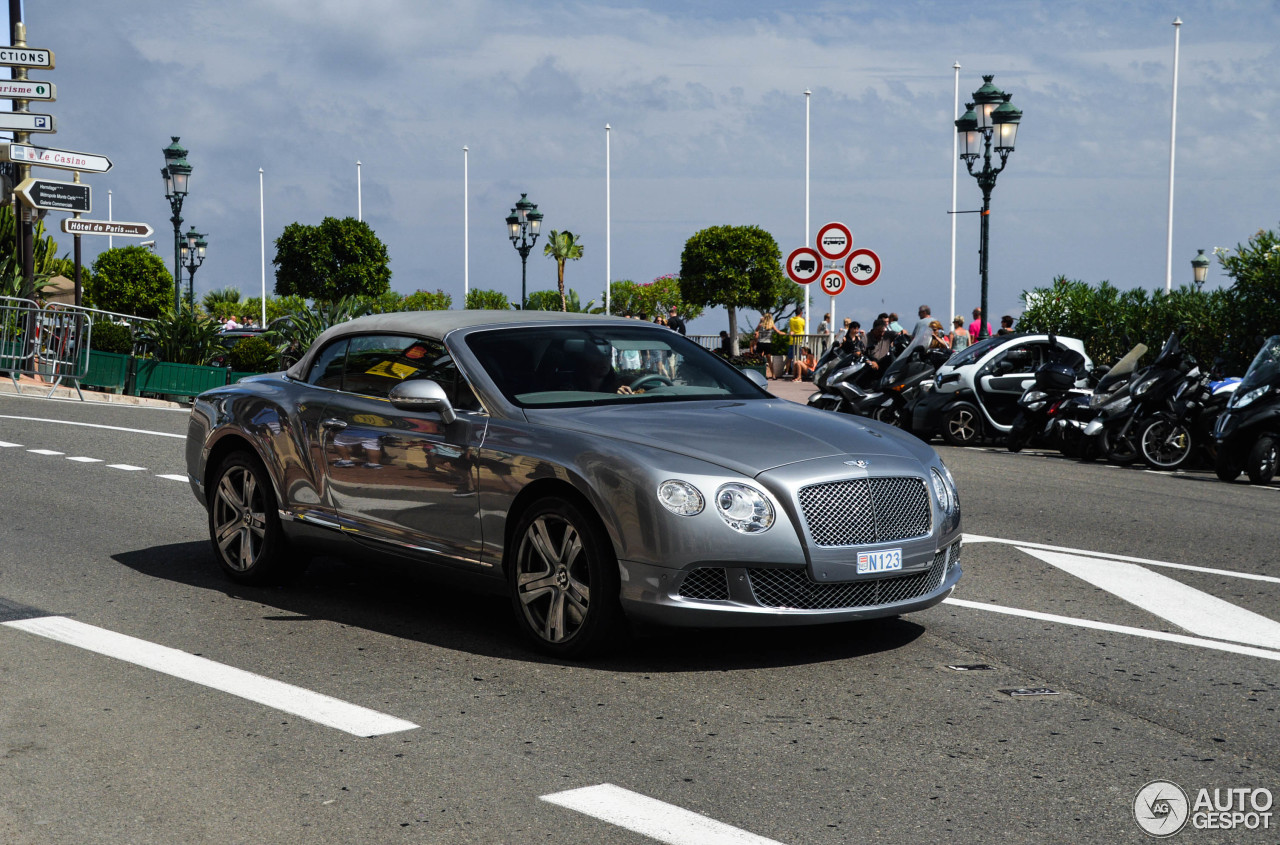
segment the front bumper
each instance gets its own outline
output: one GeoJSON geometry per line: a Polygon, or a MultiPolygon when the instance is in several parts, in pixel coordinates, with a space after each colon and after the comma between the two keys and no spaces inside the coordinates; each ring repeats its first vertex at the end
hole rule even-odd
{"type": "Polygon", "coordinates": [[[913,572],[873,576],[845,582],[814,582],[806,567],[744,567],[715,563],[679,570],[621,560],[621,600],[626,613],[635,619],[675,626],[722,627],[757,627],[806,625],[878,618],[922,610],[937,604],[950,595],[962,573],[959,563],[962,542],[958,539],[937,551],[930,566],[913,572]]]}

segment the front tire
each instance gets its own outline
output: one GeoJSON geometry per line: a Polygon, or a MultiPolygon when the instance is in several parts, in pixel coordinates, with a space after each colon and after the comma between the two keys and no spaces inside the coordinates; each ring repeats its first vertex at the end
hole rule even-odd
{"type": "Polygon", "coordinates": [[[1255,484],[1269,484],[1275,475],[1279,458],[1277,442],[1272,437],[1264,435],[1257,440],[1249,452],[1245,468],[1251,482],[1255,484]]]}
{"type": "Polygon", "coordinates": [[[522,515],[513,537],[513,555],[507,568],[511,600],[519,627],[540,651],[564,658],[581,658],[600,653],[616,643],[622,629],[623,617],[619,599],[619,573],[615,556],[597,520],[588,516],[578,504],[554,495],[537,501],[522,515]]]}
{"type": "Polygon", "coordinates": [[[1192,456],[1194,449],[1194,441],[1190,430],[1185,424],[1163,420],[1156,420],[1146,427],[1141,436],[1141,449],[1144,459],[1154,468],[1164,470],[1174,470],[1184,465],[1192,456]]]}
{"type": "Polygon", "coordinates": [[[941,432],[944,441],[950,445],[960,447],[974,445],[981,436],[981,422],[975,409],[969,406],[962,405],[953,408],[944,413],[941,423],[941,432]]]}
{"type": "Polygon", "coordinates": [[[1131,435],[1120,436],[1118,432],[1114,432],[1104,429],[1101,435],[1100,446],[1101,451],[1108,461],[1123,466],[1133,465],[1141,455],[1131,435]]]}
{"type": "Polygon", "coordinates": [[[275,494],[265,469],[256,457],[246,452],[234,452],[218,467],[210,489],[209,526],[211,545],[223,571],[231,580],[244,584],[259,585],[278,583],[297,573],[300,567],[291,553],[280,522],[275,494]]]}

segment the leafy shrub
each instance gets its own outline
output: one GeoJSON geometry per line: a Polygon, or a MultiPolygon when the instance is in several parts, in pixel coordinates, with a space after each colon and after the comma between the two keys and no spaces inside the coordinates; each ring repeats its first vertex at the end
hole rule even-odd
{"type": "Polygon", "coordinates": [[[482,290],[472,289],[467,292],[465,309],[472,310],[507,310],[513,307],[505,294],[492,290],[482,290]]]}
{"type": "Polygon", "coordinates": [[[133,345],[132,333],[129,326],[103,321],[95,321],[91,330],[91,349],[97,351],[120,354],[131,354],[133,345]]]}
{"type": "Polygon", "coordinates": [[[452,306],[452,296],[439,288],[435,293],[419,290],[405,297],[400,310],[409,311],[420,311],[449,310],[452,306]]]}
{"type": "Polygon", "coordinates": [[[219,325],[216,321],[195,315],[190,309],[176,314],[171,310],[166,310],[156,319],[143,325],[139,332],[139,339],[144,345],[147,351],[160,361],[171,363],[192,364],[204,364],[222,348],[219,342],[219,325]]]}
{"type": "Polygon", "coordinates": [[[368,304],[357,297],[347,297],[335,302],[317,302],[313,308],[299,310],[272,321],[266,334],[268,340],[276,346],[281,365],[288,367],[300,358],[322,332],[334,325],[369,313],[368,304]]]}
{"type": "Polygon", "coordinates": [[[276,347],[269,341],[262,337],[248,337],[241,340],[232,347],[227,354],[227,361],[232,370],[245,372],[267,372],[276,369],[278,354],[276,347]]]}

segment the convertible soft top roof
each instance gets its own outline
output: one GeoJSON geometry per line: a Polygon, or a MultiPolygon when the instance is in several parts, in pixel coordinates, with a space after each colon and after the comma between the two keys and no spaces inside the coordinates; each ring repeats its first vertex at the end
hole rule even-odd
{"type": "Polygon", "coordinates": [[[556,323],[609,322],[624,321],[634,326],[638,321],[603,315],[547,311],[451,310],[413,311],[371,315],[350,320],[331,327],[321,334],[301,359],[285,372],[290,378],[301,379],[308,369],[317,350],[333,339],[349,335],[361,335],[387,333],[402,334],[413,334],[432,339],[441,339],[454,330],[487,327],[536,326],[556,323]]]}

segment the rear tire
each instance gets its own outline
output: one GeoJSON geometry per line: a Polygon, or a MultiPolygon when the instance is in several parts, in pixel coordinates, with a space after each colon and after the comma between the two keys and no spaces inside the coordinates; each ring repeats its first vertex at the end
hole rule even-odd
{"type": "Polygon", "coordinates": [[[1141,436],[1141,449],[1144,459],[1154,468],[1162,470],[1175,470],[1187,463],[1194,451],[1194,440],[1190,429],[1183,423],[1155,420],[1144,429],[1141,436]]]}
{"type": "Polygon", "coordinates": [[[519,627],[540,651],[563,658],[582,658],[595,655],[617,644],[623,629],[623,615],[619,599],[620,581],[617,561],[602,527],[576,503],[562,497],[549,496],[533,503],[521,516],[513,537],[513,546],[507,569],[511,601],[519,627]]]}
{"type": "Polygon", "coordinates": [[[1116,433],[1104,429],[1100,436],[1100,450],[1107,460],[1118,465],[1125,466],[1131,465],[1137,461],[1140,456],[1139,450],[1133,440],[1132,435],[1120,436],[1116,433]]]}
{"type": "Polygon", "coordinates": [[[1231,453],[1226,447],[1222,446],[1218,451],[1215,462],[1215,472],[1218,478],[1225,482],[1234,482],[1239,476],[1243,470],[1242,464],[1231,453]]]}
{"type": "Polygon", "coordinates": [[[211,544],[223,571],[231,580],[244,584],[261,585],[280,583],[297,574],[306,564],[292,553],[280,522],[276,497],[267,471],[256,457],[245,451],[231,453],[217,469],[209,490],[208,520],[211,544]]]}
{"type": "Polygon", "coordinates": [[[982,434],[981,423],[976,410],[970,406],[960,405],[945,412],[941,421],[941,433],[944,441],[950,445],[960,447],[973,445],[978,442],[982,434]]]}
{"type": "Polygon", "coordinates": [[[1271,482],[1275,475],[1279,458],[1277,442],[1272,437],[1264,435],[1257,440],[1249,452],[1245,468],[1251,482],[1255,484],[1267,484],[1271,482]]]}

